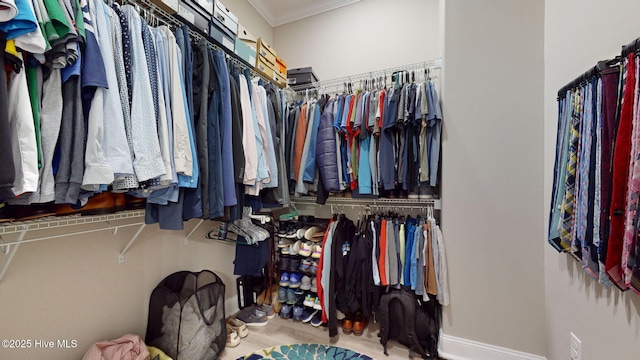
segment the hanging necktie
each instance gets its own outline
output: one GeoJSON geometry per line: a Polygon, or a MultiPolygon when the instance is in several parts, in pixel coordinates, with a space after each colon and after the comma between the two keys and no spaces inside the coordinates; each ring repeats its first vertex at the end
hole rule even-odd
{"type": "Polygon", "coordinates": [[[575,189],[577,160],[577,155],[579,140],[579,123],[581,112],[582,95],[579,89],[574,91],[573,102],[573,107],[570,125],[569,150],[568,155],[567,168],[565,180],[565,195],[562,204],[562,226],[560,235],[562,246],[567,250],[571,249],[572,242],[573,228],[574,223],[575,189]]]}
{"type": "Polygon", "coordinates": [[[614,284],[623,290],[628,289],[624,282],[621,261],[624,232],[625,201],[629,176],[629,169],[631,146],[631,138],[634,96],[635,76],[635,67],[634,54],[629,54],[626,63],[626,77],[624,84],[622,105],[619,124],[616,136],[613,161],[613,172],[612,193],[610,209],[611,222],[606,261],[605,265],[607,273],[614,284]]]}

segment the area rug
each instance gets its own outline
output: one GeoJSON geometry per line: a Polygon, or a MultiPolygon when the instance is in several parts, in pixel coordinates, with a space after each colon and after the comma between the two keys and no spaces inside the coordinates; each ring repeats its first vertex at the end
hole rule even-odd
{"type": "Polygon", "coordinates": [[[354,351],[344,348],[321,344],[292,344],[263,349],[254,353],[240,357],[236,360],[257,360],[266,359],[299,360],[349,360],[353,359],[368,360],[373,360],[372,358],[354,351]]]}

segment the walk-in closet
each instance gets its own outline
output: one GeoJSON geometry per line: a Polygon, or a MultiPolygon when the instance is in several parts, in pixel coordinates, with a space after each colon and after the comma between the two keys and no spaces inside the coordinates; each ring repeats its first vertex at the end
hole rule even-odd
{"type": "Polygon", "coordinates": [[[3,49],[0,93],[0,359],[138,359],[142,360],[345,359],[557,360],[634,359],[640,331],[640,298],[637,294],[634,175],[638,65],[638,4],[620,1],[449,0],[0,0],[0,45],[3,49]]]}

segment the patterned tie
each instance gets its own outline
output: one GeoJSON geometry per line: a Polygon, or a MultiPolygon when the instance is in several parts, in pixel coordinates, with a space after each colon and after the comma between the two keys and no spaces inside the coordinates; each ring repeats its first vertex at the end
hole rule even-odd
{"type": "Polygon", "coordinates": [[[640,191],[640,147],[638,141],[640,138],[640,131],[638,127],[640,118],[638,102],[638,83],[639,79],[638,72],[640,68],[638,58],[635,58],[636,66],[636,74],[634,90],[634,108],[632,122],[632,137],[629,178],[627,188],[627,192],[624,241],[622,251],[622,257],[621,262],[626,286],[629,285],[631,281],[632,272],[635,261],[635,239],[636,229],[634,225],[638,203],[638,198],[640,191]]]}
{"type": "MultiPolygon", "coordinates": [[[[591,246],[593,241],[593,232],[587,229],[590,224],[588,217],[590,210],[589,194],[594,186],[594,182],[590,182],[592,158],[595,161],[595,154],[592,154],[593,146],[594,112],[594,84],[591,80],[584,88],[584,102],[580,140],[580,153],[578,165],[579,179],[578,197],[576,201],[578,208],[576,212],[577,242],[581,247],[582,269],[597,280],[598,274],[594,270],[590,255],[591,246]]],[[[592,223],[589,229],[592,230],[592,223]]]]}
{"type": "Polygon", "coordinates": [[[572,241],[572,235],[574,232],[574,212],[575,200],[574,196],[575,188],[577,160],[577,155],[579,140],[579,123],[581,112],[582,97],[579,89],[574,91],[573,98],[573,108],[569,131],[570,131],[568,158],[567,165],[567,170],[565,180],[565,195],[562,204],[562,226],[560,235],[562,246],[567,250],[571,249],[572,241]]]}

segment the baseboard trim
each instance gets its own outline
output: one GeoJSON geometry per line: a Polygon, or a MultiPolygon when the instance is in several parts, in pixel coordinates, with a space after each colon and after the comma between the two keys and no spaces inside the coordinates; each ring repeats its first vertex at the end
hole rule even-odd
{"type": "Polygon", "coordinates": [[[492,345],[471,340],[456,337],[444,334],[441,334],[440,343],[440,352],[442,356],[449,360],[546,360],[546,358],[541,356],[492,345]]]}

